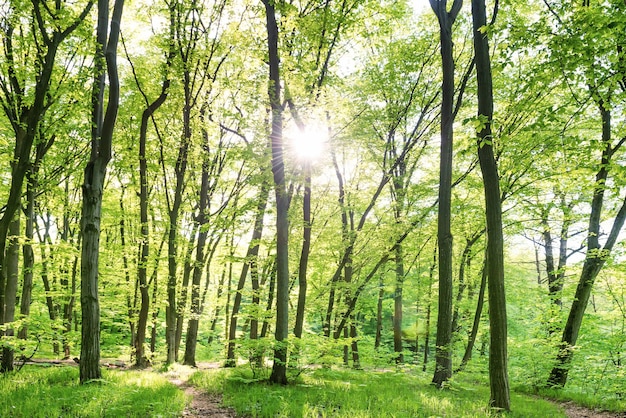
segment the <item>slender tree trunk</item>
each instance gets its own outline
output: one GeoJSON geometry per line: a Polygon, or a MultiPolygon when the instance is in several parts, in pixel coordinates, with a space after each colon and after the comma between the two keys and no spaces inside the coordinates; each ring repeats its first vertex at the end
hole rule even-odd
{"type": "Polygon", "coordinates": [[[384,287],[384,281],[382,274],[379,281],[379,290],[377,302],[376,328],[374,349],[378,349],[380,347],[382,334],[382,320],[383,304],[383,300],[385,292],[384,287]]]}
{"type": "Polygon", "coordinates": [[[611,143],[611,114],[609,109],[605,107],[604,103],[599,103],[602,120],[602,140],[605,147],[602,154],[600,167],[596,175],[593,198],[592,198],[587,240],[587,251],[572,304],[562,336],[560,349],[556,359],[556,364],[552,370],[548,379],[548,385],[562,388],[566,384],[570,365],[585,311],[590,298],[594,282],[616,243],[620,232],[626,219],[626,198],[622,203],[615,217],[609,234],[603,247],[601,247],[599,240],[601,233],[601,223],[605,189],[612,157],[619,146],[613,147],[611,143]]]}
{"type": "Polygon", "coordinates": [[[402,332],[403,305],[402,302],[403,284],[405,273],[403,259],[403,253],[402,246],[398,245],[395,252],[396,276],[396,286],[394,296],[394,313],[393,320],[394,342],[394,351],[396,354],[395,360],[398,365],[404,362],[402,332]]]}
{"type": "Polygon", "coordinates": [[[462,371],[470,360],[471,360],[473,348],[477,337],[484,303],[484,298],[487,281],[487,275],[486,258],[482,268],[481,280],[476,308],[472,328],[469,335],[467,344],[462,361],[456,371],[462,371]]]}
{"type": "Polygon", "coordinates": [[[271,185],[267,181],[263,180],[257,201],[256,213],[252,237],[247,250],[246,255],[245,262],[242,268],[233,304],[230,320],[228,336],[227,358],[225,363],[226,367],[232,367],[236,366],[235,349],[235,343],[238,317],[242,296],[242,292],[245,285],[245,281],[252,263],[256,263],[258,257],[260,246],[260,241],[262,236],[264,224],[263,220],[264,218],[271,185]]]}
{"type": "Polygon", "coordinates": [[[447,8],[447,0],[429,0],[439,22],[443,78],[442,89],[441,122],[440,172],[438,210],[439,279],[439,290],[436,347],[436,365],[432,383],[438,387],[442,387],[452,374],[452,351],[451,347],[452,299],[453,278],[452,269],[453,246],[451,228],[451,197],[452,179],[454,103],[454,66],[452,31],[452,26],[461,8],[462,0],[454,0],[449,12],[447,8]]]}
{"type": "Polygon", "coordinates": [[[424,350],[423,365],[422,370],[426,371],[427,364],[430,351],[430,335],[431,319],[432,297],[432,290],[434,278],[434,271],[436,267],[437,263],[437,252],[438,246],[435,246],[433,253],[433,258],[431,266],[429,272],[429,280],[427,296],[427,307],[426,316],[425,333],[424,350]]]}
{"type": "Polygon", "coordinates": [[[278,25],[276,20],[275,1],[262,0],[266,13],[266,25],[268,37],[269,71],[269,85],[268,92],[272,113],[272,127],[270,135],[272,146],[272,169],[276,198],[276,231],[277,235],[276,254],[276,300],[276,319],[274,359],[270,382],[281,384],[287,384],[287,350],[286,341],[288,337],[289,277],[288,254],[289,247],[288,238],[289,232],[288,209],[289,205],[285,182],[283,151],[283,120],[281,98],[281,81],[279,68],[280,64],[278,46],[278,25]]]}
{"type": "MultiPolygon", "coordinates": [[[[269,285],[267,301],[265,310],[267,314],[271,313],[272,308],[276,291],[276,284],[277,280],[276,275],[276,267],[274,262],[269,273],[269,285]]],[[[265,338],[269,332],[270,324],[268,319],[265,319],[262,325],[261,333],[259,338],[265,338]]],[[[269,315],[266,316],[266,318],[270,316],[269,315]]]]}
{"type": "Polygon", "coordinates": [[[484,186],[487,232],[487,259],[490,327],[489,371],[491,392],[490,406],[499,410],[510,411],[507,346],[507,319],[505,291],[501,197],[497,165],[493,151],[493,137],[491,127],[493,112],[492,78],[487,34],[482,29],[487,25],[485,4],[485,0],[472,0],[472,8],[476,70],[478,90],[478,117],[486,117],[486,122],[483,128],[478,134],[478,153],[484,186]]]}
{"type": "Polygon", "coordinates": [[[102,196],[107,164],[111,160],[113,131],[117,114],[119,99],[119,81],[117,71],[117,46],[124,0],[115,0],[109,33],[107,38],[108,27],[109,5],[108,0],[98,0],[97,50],[96,55],[96,79],[94,85],[92,100],[93,121],[92,128],[91,157],[84,171],[82,216],[81,223],[82,240],[81,263],[81,305],[82,313],[80,379],[81,384],[101,377],[100,361],[100,314],[98,284],[99,245],[102,196]],[[105,61],[109,81],[108,102],[104,116],[104,98],[105,76],[104,65],[105,61]]]}
{"type": "MultiPolygon", "coordinates": [[[[47,216],[47,220],[44,220],[44,231],[42,236],[39,231],[36,220],[35,221],[35,228],[37,231],[39,242],[41,243],[40,247],[41,267],[41,275],[42,283],[44,287],[46,303],[50,320],[52,324],[56,321],[58,314],[58,307],[52,296],[53,292],[49,276],[49,261],[53,257],[46,252],[46,244],[50,244],[50,236],[49,232],[50,228],[50,216],[48,212],[47,216]]],[[[59,354],[59,348],[56,333],[53,339],[53,350],[54,354],[59,354]]]]}
{"type": "Polygon", "coordinates": [[[459,321],[459,315],[460,305],[463,299],[463,294],[468,286],[465,277],[465,270],[467,266],[468,268],[473,257],[472,250],[473,245],[475,244],[485,231],[485,228],[466,240],[466,244],[461,256],[459,267],[458,281],[459,283],[455,303],[452,321],[452,332],[457,334],[460,330],[459,321]]]}
{"type": "MultiPolygon", "coordinates": [[[[6,285],[4,295],[4,310],[2,319],[2,323],[7,324],[11,324],[15,319],[16,300],[18,284],[19,266],[19,255],[20,245],[19,241],[20,229],[20,222],[19,211],[10,224],[7,238],[8,242],[5,259],[6,285]]],[[[13,371],[14,352],[12,348],[8,347],[4,347],[2,351],[2,361],[0,365],[0,370],[2,373],[13,371]]],[[[4,333],[6,337],[14,337],[14,328],[9,325],[4,333]]]]}
{"type": "Polygon", "coordinates": [[[193,270],[191,296],[191,311],[187,329],[185,351],[183,362],[187,365],[196,367],[196,360],[195,360],[199,319],[201,313],[200,294],[200,287],[202,276],[204,270],[205,252],[206,243],[209,230],[205,227],[208,223],[209,197],[209,186],[210,177],[209,169],[210,162],[208,146],[208,139],[205,132],[204,160],[202,165],[201,184],[199,199],[198,214],[196,218],[196,222],[198,226],[198,237],[197,241],[195,262],[193,264],[193,270]]]}
{"type": "Polygon", "coordinates": [[[297,307],[296,312],[296,319],[294,329],[294,334],[296,338],[301,338],[302,336],[306,303],[307,283],[307,272],[311,241],[311,162],[307,160],[304,164],[304,183],[303,208],[303,239],[298,272],[298,282],[299,286],[297,307]]]}
{"type": "Polygon", "coordinates": [[[196,243],[196,238],[198,235],[199,225],[194,221],[192,230],[191,237],[187,242],[187,248],[185,252],[185,256],[183,270],[183,277],[180,289],[180,293],[177,299],[178,304],[176,314],[175,347],[175,361],[178,361],[184,326],[185,316],[187,312],[189,295],[190,280],[192,279],[193,267],[193,262],[192,260],[194,247],[196,243]]]}
{"type": "MultiPolygon", "coordinates": [[[[25,241],[23,245],[23,272],[22,289],[20,303],[20,315],[25,318],[28,318],[30,314],[30,307],[32,299],[34,256],[33,246],[32,245],[34,237],[35,198],[36,180],[34,170],[28,175],[26,198],[27,203],[26,210],[25,241]]],[[[27,339],[28,333],[28,326],[24,324],[17,334],[20,339],[27,339]]]]}
{"type": "Polygon", "coordinates": [[[360,362],[360,357],[358,347],[357,331],[356,322],[356,318],[353,313],[351,320],[350,329],[351,349],[353,368],[359,370],[362,368],[360,362]]]}
{"type": "MultiPolygon", "coordinates": [[[[134,281],[134,286],[131,285],[131,279],[126,244],[126,216],[124,207],[124,203],[126,187],[122,185],[121,189],[120,200],[120,219],[119,224],[120,242],[122,253],[122,260],[123,268],[127,290],[126,294],[128,317],[130,336],[130,347],[134,350],[136,339],[136,323],[137,319],[135,310],[137,305],[137,281],[134,281]],[[135,296],[131,297],[131,292],[135,296]]],[[[131,353],[131,359],[133,356],[131,353]]]]}
{"type": "MultiPolygon", "coordinates": [[[[141,300],[137,324],[136,337],[134,341],[135,358],[137,367],[145,367],[150,365],[144,349],[147,325],[150,307],[150,298],[148,286],[147,267],[150,250],[150,239],[148,219],[149,193],[149,186],[146,149],[148,123],[150,119],[167,98],[170,82],[168,77],[163,82],[160,94],[155,101],[147,105],[142,114],[139,136],[139,163],[140,185],[139,195],[140,217],[140,231],[139,258],[137,274],[139,290],[141,296],[141,300]]],[[[172,54],[170,51],[170,58],[172,54]]]]}

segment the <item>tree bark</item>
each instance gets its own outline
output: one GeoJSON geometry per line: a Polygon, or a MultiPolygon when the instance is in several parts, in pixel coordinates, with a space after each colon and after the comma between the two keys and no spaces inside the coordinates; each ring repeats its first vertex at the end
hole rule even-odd
{"type": "Polygon", "coordinates": [[[470,360],[471,360],[473,348],[474,347],[478,332],[484,303],[484,297],[487,284],[487,273],[486,260],[484,261],[481,276],[481,280],[475,313],[472,328],[469,335],[467,345],[461,363],[456,371],[462,371],[470,360]]]}
{"type": "Polygon", "coordinates": [[[491,127],[493,116],[493,103],[492,80],[488,40],[487,34],[482,32],[487,25],[485,0],[472,0],[472,9],[476,71],[478,90],[478,118],[486,118],[484,126],[478,133],[478,154],[484,185],[487,232],[487,257],[490,333],[489,370],[490,382],[490,406],[499,410],[510,411],[507,347],[507,320],[504,275],[503,241],[501,200],[498,169],[493,150],[493,137],[491,127]]]}
{"type": "Polygon", "coordinates": [[[226,367],[236,367],[235,348],[235,344],[238,316],[242,297],[242,293],[249,270],[258,257],[260,246],[260,242],[264,227],[264,218],[271,185],[264,179],[262,183],[257,202],[256,215],[253,229],[252,238],[249,244],[246,254],[246,260],[242,268],[233,304],[230,321],[228,336],[227,358],[225,364],[226,367]]]}
{"type": "Polygon", "coordinates": [[[622,143],[613,147],[611,141],[611,110],[601,101],[599,105],[602,121],[602,141],[604,145],[599,168],[596,176],[589,220],[587,240],[587,251],[572,304],[562,336],[560,349],[556,359],[556,364],[553,368],[548,379],[548,385],[553,387],[562,388],[566,384],[570,365],[585,311],[590,297],[594,282],[611,252],[626,219],[626,199],[624,199],[613,221],[613,225],[604,245],[600,245],[602,210],[604,202],[604,197],[612,156],[622,143]]]}
{"type": "Polygon", "coordinates": [[[84,171],[82,216],[81,223],[82,240],[81,261],[81,308],[82,312],[80,378],[80,382],[84,383],[101,378],[100,359],[100,311],[98,289],[99,246],[102,196],[107,164],[112,156],[112,139],[119,103],[119,81],[117,71],[117,50],[124,0],[115,0],[110,26],[110,32],[107,37],[108,28],[109,4],[108,0],[98,0],[97,50],[95,59],[96,65],[95,79],[92,98],[92,126],[91,157],[84,171]],[[105,72],[104,65],[105,61],[109,84],[106,111],[103,118],[104,104],[105,72]]]}
{"type": "Polygon", "coordinates": [[[305,161],[304,166],[304,179],[303,212],[303,238],[298,273],[298,283],[299,287],[294,330],[294,336],[301,339],[303,330],[306,302],[306,296],[308,283],[307,280],[307,272],[311,241],[311,230],[312,226],[311,213],[311,194],[312,190],[311,183],[311,161],[305,161]]]}
{"type": "MultiPolygon", "coordinates": [[[[10,224],[7,238],[8,242],[5,259],[6,285],[4,295],[4,303],[2,319],[1,323],[10,324],[15,320],[16,299],[17,293],[19,269],[19,253],[20,245],[19,241],[20,229],[20,220],[19,211],[16,211],[16,215],[10,224]]],[[[9,372],[14,370],[14,352],[12,347],[3,347],[2,354],[2,361],[0,365],[0,372],[9,372]]],[[[14,337],[14,328],[9,325],[4,333],[6,337],[14,337]]]]}
{"type": "Polygon", "coordinates": [[[272,126],[270,135],[272,147],[272,169],[276,199],[276,231],[277,235],[276,254],[276,319],[274,359],[270,382],[280,384],[287,384],[287,352],[288,324],[289,276],[288,253],[289,247],[288,238],[289,232],[288,209],[289,205],[285,182],[283,151],[283,119],[281,99],[281,89],[280,64],[278,46],[278,28],[276,17],[275,2],[270,0],[262,0],[266,13],[266,24],[268,39],[269,73],[269,83],[268,92],[272,113],[272,126]]]}
{"type": "Polygon", "coordinates": [[[447,0],[430,0],[431,6],[439,22],[443,78],[442,89],[441,122],[440,175],[439,185],[438,216],[439,274],[439,289],[436,346],[436,365],[432,383],[438,387],[442,387],[452,374],[451,326],[452,320],[452,289],[453,285],[452,262],[453,252],[451,226],[451,200],[452,178],[454,103],[454,66],[452,31],[452,26],[462,6],[462,0],[454,0],[450,10],[447,10],[447,0]]]}
{"type": "Polygon", "coordinates": [[[426,371],[427,364],[430,351],[430,333],[431,321],[432,299],[432,290],[434,278],[434,271],[437,265],[437,254],[438,246],[434,246],[433,257],[432,263],[429,270],[429,280],[427,296],[427,308],[426,317],[425,332],[424,351],[422,371],[426,371]]]}
{"type": "MultiPolygon", "coordinates": [[[[40,125],[49,106],[51,79],[59,46],[79,25],[85,19],[93,5],[93,1],[89,1],[80,14],[64,30],[55,24],[53,32],[49,33],[48,28],[32,23],[33,28],[38,27],[41,37],[40,45],[42,53],[36,57],[34,80],[21,80],[19,76],[21,65],[31,65],[26,62],[17,62],[13,47],[13,39],[16,35],[12,19],[7,19],[3,28],[5,43],[4,59],[7,70],[7,78],[2,80],[4,97],[2,107],[15,133],[15,146],[11,163],[10,186],[9,193],[0,222],[0,311],[4,311],[5,294],[7,279],[5,275],[5,256],[9,226],[21,203],[24,178],[30,168],[31,151],[36,138],[40,133],[40,125]],[[32,83],[34,91],[32,102],[25,103],[27,83],[32,83]]],[[[46,14],[56,19],[57,15],[65,12],[61,2],[56,2],[54,9],[46,7],[46,14]]],[[[41,4],[33,4],[33,20],[43,21],[41,4]]]]}

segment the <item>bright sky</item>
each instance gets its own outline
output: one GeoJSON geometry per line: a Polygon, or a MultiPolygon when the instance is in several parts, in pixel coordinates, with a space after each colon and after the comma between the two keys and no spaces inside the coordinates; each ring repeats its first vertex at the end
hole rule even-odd
{"type": "Polygon", "coordinates": [[[419,13],[423,12],[429,8],[430,8],[429,0],[409,0],[409,3],[413,6],[415,10],[419,13]]]}

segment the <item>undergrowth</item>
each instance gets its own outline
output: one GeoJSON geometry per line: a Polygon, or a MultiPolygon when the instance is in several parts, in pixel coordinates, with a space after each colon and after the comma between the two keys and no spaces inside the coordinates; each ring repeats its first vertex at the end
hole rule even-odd
{"type": "Polygon", "coordinates": [[[489,388],[482,382],[461,377],[452,381],[446,390],[439,390],[429,384],[431,376],[409,368],[379,371],[361,371],[345,369],[321,368],[300,373],[288,386],[269,385],[265,380],[256,379],[248,368],[241,367],[237,369],[223,369],[200,371],[191,376],[190,382],[209,393],[222,393],[225,406],[232,407],[241,415],[255,417],[349,417],[353,418],[388,417],[441,417],[445,416],[462,418],[499,416],[514,417],[565,417],[559,407],[545,400],[517,393],[512,394],[512,412],[502,415],[488,409],[489,388]]]}
{"type": "Polygon", "coordinates": [[[185,405],[185,394],[169,382],[164,376],[150,371],[121,371],[103,370],[103,379],[82,385],[79,384],[78,367],[47,367],[26,365],[19,373],[8,374],[0,378],[0,417],[46,418],[67,417],[177,417],[181,415],[185,405]]]}

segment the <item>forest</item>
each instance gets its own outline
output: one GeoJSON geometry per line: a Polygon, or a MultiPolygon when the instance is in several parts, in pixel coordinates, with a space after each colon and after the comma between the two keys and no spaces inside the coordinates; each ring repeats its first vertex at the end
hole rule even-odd
{"type": "Polygon", "coordinates": [[[409,417],[563,416],[626,417],[626,128],[626,0],[467,0],[1,0],[0,9],[0,355],[0,417],[100,416],[409,417]],[[217,400],[214,411],[190,410],[189,388],[217,400]],[[585,408],[595,415],[573,415],[572,408],[585,408]]]}

